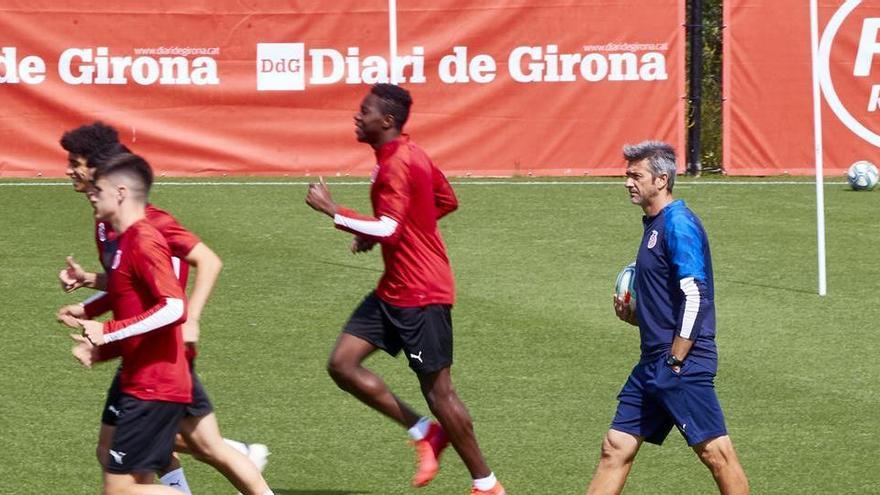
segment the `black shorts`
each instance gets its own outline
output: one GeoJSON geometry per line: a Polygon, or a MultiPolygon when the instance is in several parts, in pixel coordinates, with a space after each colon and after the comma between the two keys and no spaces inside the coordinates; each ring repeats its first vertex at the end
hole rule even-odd
{"type": "Polygon", "coordinates": [[[192,402],[187,406],[185,415],[188,417],[203,417],[213,412],[213,406],[204,387],[195,371],[195,360],[191,359],[189,362],[192,379],[192,402]]]}
{"type": "Polygon", "coordinates": [[[168,466],[174,448],[175,438],[179,428],[179,424],[185,413],[186,404],[158,401],[144,401],[122,393],[118,402],[119,414],[109,453],[106,469],[108,473],[125,474],[140,472],[157,472],[168,466]]]}
{"type": "Polygon", "coordinates": [[[430,374],[452,365],[453,359],[453,337],[450,305],[437,304],[411,308],[396,307],[381,300],[373,292],[368,295],[354,312],[342,332],[360,337],[395,357],[402,349],[412,370],[419,374],[430,374]]]}
{"type": "MultiPolygon", "coordinates": [[[[189,360],[190,370],[192,377],[192,394],[193,402],[187,405],[185,415],[191,417],[200,417],[205,416],[213,412],[213,407],[205,389],[201,383],[194,369],[195,365],[194,360],[189,360]]],[[[116,426],[120,412],[121,411],[118,403],[123,394],[120,388],[120,376],[121,368],[118,368],[113,380],[107,392],[107,396],[102,414],[101,422],[106,425],[111,426],[116,426]]]]}

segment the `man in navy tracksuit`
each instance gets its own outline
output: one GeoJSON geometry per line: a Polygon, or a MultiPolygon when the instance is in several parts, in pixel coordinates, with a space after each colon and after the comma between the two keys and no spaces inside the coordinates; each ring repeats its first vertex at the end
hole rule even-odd
{"type": "Polygon", "coordinates": [[[699,218],[672,194],[676,170],[674,149],[666,143],[648,141],[623,148],[627,162],[626,185],[632,203],[641,206],[644,212],[644,235],[637,255],[634,287],[638,302],[634,311],[622,300],[614,298],[614,308],[619,319],[639,327],[641,340],[641,357],[620,393],[617,411],[602,446],[601,457],[587,494],[616,494],[621,492],[633,461],[643,441],[660,445],[675,425],[711,472],[722,494],[745,494],[749,492],[748,482],[726,430],[723,414],[714,387],[714,379],[717,368],[713,273],[707,236],[699,218]]]}

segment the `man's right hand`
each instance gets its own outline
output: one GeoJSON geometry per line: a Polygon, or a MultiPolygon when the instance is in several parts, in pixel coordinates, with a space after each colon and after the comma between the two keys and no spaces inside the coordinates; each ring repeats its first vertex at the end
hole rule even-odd
{"type": "Polygon", "coordinates": [[[182,326],[182,334],[184,343],[197,343],[199,339],[200,333],[200,325],[198,320],[188,319],[182,326]]]}
{"type": "Polygon", "coordinates": [[[636,313],[630,306],[628,302],[626,302],[614,295],[613,296],[613,304],[616,315],[621,320],[634,326],[638,326],[638,321],[636,313]]]}
{"type": "Polygon", "coordinates": [[[321,176],[318,183],[310,183],[308,187],[308,193],[305,201],[310,207],[317,211],[322,212],[331,217],[335,216],[337,209],[337,205],[333,200],[328,188],[323,178],[321,176]]]}
{"type": "Polygon", "coordinates": [[[84,286],[87,278],[87,272],[76,262],[72,256],[68,256],[66,259],[67,267],[59,272],[59,279],[61,283],[62,287],[65,292],[69,293],[79,288],[84,286]]]}
{"type": "Polygon", "coordinates": [[[83,305],[79,304],[73,304],[64,306],[58,310],[56,317],[59,322],[69,327],[79,329],[80,327],[78,320],[86,317],[85,309],[83,305]]]}

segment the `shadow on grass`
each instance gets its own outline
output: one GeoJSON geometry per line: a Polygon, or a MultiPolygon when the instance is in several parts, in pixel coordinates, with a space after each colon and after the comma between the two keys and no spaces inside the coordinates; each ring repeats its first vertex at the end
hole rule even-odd
{"type": "Polygon", "coordinates": [[[273,492],[277,495],[358,495],[367,494],[370,492],[339,490],[312,490],[304,489],[306,490],[273,489],[273,492]]]}
{"type": "Polygon", "coordinates": [[[726,282],[732,283],[740,285],[785,291],[798,293],[805,294],[814,294],[817,292],[813,290],[808,290],[799,288],[759,283],[727,279],[726,282]]]}
{"type": "Polygon", "coordinates": [[[352,269],[368,271],[380,273],[384,270],[374,268],[347,264],[343,263],[339,263],[326,261],[319,261],[318,263],[352,269]]]}

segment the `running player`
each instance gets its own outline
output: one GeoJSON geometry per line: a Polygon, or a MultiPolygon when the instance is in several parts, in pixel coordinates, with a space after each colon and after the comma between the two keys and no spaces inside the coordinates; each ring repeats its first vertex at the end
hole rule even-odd
{"type": "MultiPolygon", "coordinates": [[[[268,450],[263,444],[247,444],[222,438],[211,403],[196,374],[192,372],[194,402],[188,407],[175,448],[213,466],[244,494],[264,495],[268,487],[259,472],[265,467],[268,450]]],[[[189,265],[197,268],[194,286],[188,301],[188,318],[183,327],[184,338],[187,344],[187,356],[193,366],[199,334],[199,319],[222,266],[220,258],[195,235],[183,227],[168,213],[148,203],[146,207],[147,218],[163,235],[171,248],[175,267],[181,286],[186,288],[189,265]]],[[[112,127],[96,122],[65,133],[60,143],[68,153],[68,167],[66,172],[77,192],[86,192],[96,166],[104,163],[115,155],[129,150],[118,141],[118,133],[112,127]]],[[[105,274],[110,272],[112,259],[116,249],[116,233],[106,221],[96,221],[95,237],[99,254],[105,273],[88,273],[69,256],[67,266],[59,275],[64,289],[69,292],[83,286],[102,290],[105,285],[105,274]]],[[[106,464],[108,444],[115,426],[117,408],[114,404],[118,395],[118,379],[114,379],[109,390],[99,435],[98,456],[102,465],[106,464]]],[[[163,484],[171,486],[184,493],[191,493],[177,456],[160,478],[163,484]]],[[[59,318],[66,314],[77,314],[81,309],[81,305],[70,305],[59,310],[59,318]]]]}
{"type": "Polygon", "coordinates": [[[377,163],[371,188],[373,216],[363,215],[335,203],[323,181],[310,185],[306,201],[312,208],[333,218],[335,227],[353,234],[352,252],[368,251],[377,243],[381,244],[385,270],[376,290],[368,295],[354,312],[338,339],[329,359],[328,371],[338,386],[407,429],[416,444],[419,460],[418,470],[412,482],[416,486],[424,486],[436,476],[440,454],[450,441],[474,478],[471,495],[505,495],[504,489],[486,463],[476,440],[470,415],[453,388],[450,371],[452,363],[452,331],[451,308],[454,302],[453,275],[437,223],[438,219],[457,209],[457,199],[445,177],[424,152],[402,132],[413,100],[405,89],[389,84],[376,84],[367,95],[354,118],[357,140],[374,148],[377,163]],[[439,422],[421,416],[391,392],[381,378],[363,366],[363,361],[380,348],[393,356],[403,350],[411,368],[416,374],[429,407],[439,422]]]}
{"type": "Polygon", "coordinates": [[[78,347],[95,346],[94,359],[98,361],[121,357],[122,361],[119,376],[119,395],[116,404],[118,418],[108,449],[109,458],[104,466],[104,494],[173,494],[178,492],[168,487],[153,484],[154,475],[170,462],[178,426],[192,397],[192,379],[184,357],[185,352],[180,324],[185,318],[185,295],[173,272],[170,251],[164,238],[146,219],[145,211],[152,175],[144,160],[132,154],[123,154],[109,164],[96,179],[89,196],[97,219],[111,223],[120,237],[108,281],[109,292],[99,300],[84,306],[81,318],[75,320],[89,343],[81,342],[78,347]],[[111,310],[114,319],[103,323],[90,319],[111,310]]]}

